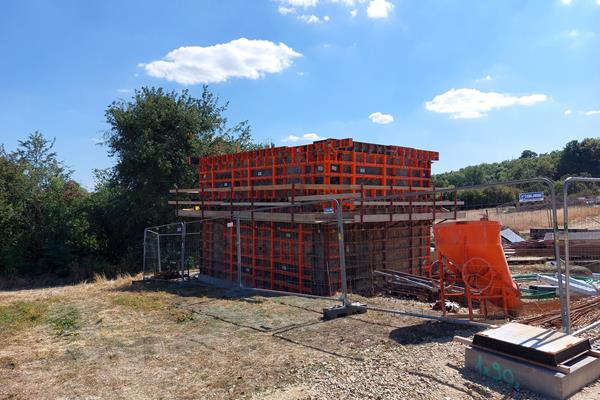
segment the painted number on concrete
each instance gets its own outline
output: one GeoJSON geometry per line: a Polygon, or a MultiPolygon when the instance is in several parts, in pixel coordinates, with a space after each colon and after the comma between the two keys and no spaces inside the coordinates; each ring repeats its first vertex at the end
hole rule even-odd
{"type": "Polygon", "coordinates": [[[493,379],[497,381],[502,381],[512,386],[519,391],[520,385],[515,376],[511,368],[503,367],[501,363],[496,362],[492,362],[491,364],[484,359],[482,355],[478,355],[476,366],[476,370],[482,375],[493,379]]]}

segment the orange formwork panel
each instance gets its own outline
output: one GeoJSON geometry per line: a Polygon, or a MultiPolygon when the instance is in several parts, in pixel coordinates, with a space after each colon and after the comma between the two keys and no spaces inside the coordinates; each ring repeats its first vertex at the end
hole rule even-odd
{"type": "Polygon", "coordinates": [[[450,261],[448,268],[463,281],[467,290],[467,295],[472,294],[474,298],[489,300],[493,303],[509,309],[517,309],[521,306],[519,289],[513,280],[502,248],[499,222],[485,220],[477,221],[462,221],[448,222],[434,225],[434,235],[438,258],[444,257],[450,261]]]}

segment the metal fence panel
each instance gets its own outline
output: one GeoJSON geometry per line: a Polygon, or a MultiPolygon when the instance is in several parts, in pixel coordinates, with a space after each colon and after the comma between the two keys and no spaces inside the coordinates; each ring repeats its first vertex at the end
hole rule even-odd
{"type": "Polygon", "coordinates": [[[600,325],[600,321],[593,321],[578,309],[577,305],[572,303],[572,299],[599,293],[588,277],[588,282],[576,279],[571,275],[571,270],[579,267],[574,274],[581,276],[582,272],[600,273],[600,246],[596,245],[600,242],[600,178],[586,177],[570,177],[565,180],[563,187],[563,220],[564,228],[562,237],[564,246],[565,269],[564,273],[566,304],[566,319],[564,323],[567,333],[571,333],[572,324],[577,324],[580,333],[600,325]]]}

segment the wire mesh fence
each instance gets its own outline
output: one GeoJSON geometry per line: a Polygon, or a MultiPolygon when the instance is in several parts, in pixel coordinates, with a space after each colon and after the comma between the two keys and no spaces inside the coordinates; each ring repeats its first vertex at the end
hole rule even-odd
{"type": "MultiPolygon", "coordinates": [[[[369,220],[377,219],[376,231],[366,234],[373,239],[364,245],[370,248],[368,259],[355,260],[348,251],[347,271],[353,271],[357,264],[371,263],[367,271],[373,293],[408,296],[431,301],[439,300],[444,313],[446,300],[453,300],[467,307],[471,318],[478,312],[485,317],[496,315],[508,316],[528,306],[519,299],[541,298],[547,294],[528,288],[529,284],[535,285],[538,273],[551,274],[556,272],[558,248],[554,239],[543,240],[544,235],[557,231],[554,185],[550,180],[539,178],[451,189],[427,190],[401,194],[391,197],[361,200],[361,204],[378,204],[377,216],[369,216],[369,220]],[[523,280],[521,285],[513,284],[512,275],[523,280]]],[[[354,238],[347,234],[353,230],[346,227],[346,248],[354,238]]],[[[353,276],[350,272],[349,286],[354,294],[353,276]]],[[[363,233],[368,229],[362,223],[358,227],[363,233]]],[[[362,219],[362,215],[354,219],[358,222],[362,219]]]]}
{"type": "Polygon", "coordinates": [[[600,178],[582,177],[571,177],[566,179],[563,188],[563,214],[564,228],[562,235],[564,250],[565,268],[564,273],[566,304],[566,319],[563,323],[569,333],[573,325],[582,332],[600,324],[598,323],[600,303],[591,304],[596,310],[589,310],[582,298],[599,295],[600,291],[600,230],[600,178]]]}
{"type": "Polygon", "coordinates": [[[266,207],[232,211],[228,217],[218,217],[147,228],[144,237],[144,279],[200,279],[248,289],[267,290],[304,295],[330,297],[344,292],[345,272],[342,222],[337,200],[316,200],[290,205],[266,207]]]}

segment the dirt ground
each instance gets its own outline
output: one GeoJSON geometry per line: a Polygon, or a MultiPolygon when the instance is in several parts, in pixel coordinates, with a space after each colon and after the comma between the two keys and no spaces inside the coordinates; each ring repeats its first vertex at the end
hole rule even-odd
{"type": "MultiPolygon", "coordinates": [[[[114,281],[101,280],[95,283],[56,288],[0,292],[0,399],[373,399],[541,399],[528,391],[518,392],[464,369],[464,346],[451,341],[454,335],[471,336],[475,331],[469,328],[374,312],[323,322],[320,311],[329,302],[295,297],[230,297],[225,291],[204,287],[180,289],[165,287],[132,287],[129,277],[114,281]]],[[[424,306],[414,302],[369,298],[370,305],[391,308],[415,308],[424,306]]],[[[574,400],[600,399],[600,382],[575,395],[574,400]]]]}

